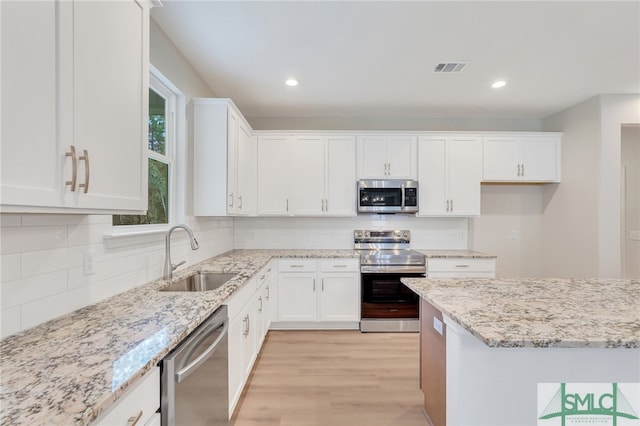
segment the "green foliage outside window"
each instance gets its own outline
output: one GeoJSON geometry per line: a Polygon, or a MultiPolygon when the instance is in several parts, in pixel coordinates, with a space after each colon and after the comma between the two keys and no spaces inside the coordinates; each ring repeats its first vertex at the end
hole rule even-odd
{"type": "MultiPolygon", "coordinates": [[[[161,224],[169,223],[169,181],[170,177],[169,164],[157,160],[149,157],[148,178],[148,211],[146,215],[113,215],[113,226],[130,225],[161,224]]],[[[150,89],[149,94],[149,118],[148,149],[161,155],[166,155],[166,126],[165,99],[150,89]]]]}

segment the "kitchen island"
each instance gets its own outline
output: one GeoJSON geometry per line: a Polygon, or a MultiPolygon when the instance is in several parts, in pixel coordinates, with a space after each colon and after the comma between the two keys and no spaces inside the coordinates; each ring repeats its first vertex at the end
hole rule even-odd
{"type": "Polygon", "coordinates": [[[538,401],[538,383],[640,383],[640,280],[584,279],[435,279],[403,278],[402,282],[421,297],[421,327],[422,385],[427,413],[435,424],[460,425],[513,425],[536,424],[547,401],[538,401]]]}

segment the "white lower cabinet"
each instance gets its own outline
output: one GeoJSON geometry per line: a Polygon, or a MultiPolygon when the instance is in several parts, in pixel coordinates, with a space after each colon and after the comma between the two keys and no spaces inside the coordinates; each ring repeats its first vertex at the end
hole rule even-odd
{"type": "Polygon", "coordinates": [[[272,268],[268,265],[259,272],[227,301],[230,324],[228,335],[228,341],[229,419],[231,417],[259,352],[268,328],[268,322],[264,324],[268,301],[264,296],[265,292],[269,285],[268,277],[272,268]]]}
{"type": "Polygon", "coordinates": [[[344,328],[350,328],[357,329],[360,318],[360,282],[359,263],[358,259],[284,259],[279,261],[278,268],[278,312],[277,321],[272,324],[272,328],[288,329],[293,328],[305,329],[344,328]]]}
{"type": "Polygon", "coordinates": [[[495,278],[496,262],[495,258],[433,258],[427,259],[427,278],[495,278]]]}
{"type": "Polygon", "coordinates": [[[150,371],[136,384],[127,390],[125,394],[117,401],[115,405],[96,419],[93,424],[95,426],[128,426],[134,424],[147,426],[160,424],[160,417],[158,412],[160,408],[160,374],[159,367],[155,367],[150,371]]]}

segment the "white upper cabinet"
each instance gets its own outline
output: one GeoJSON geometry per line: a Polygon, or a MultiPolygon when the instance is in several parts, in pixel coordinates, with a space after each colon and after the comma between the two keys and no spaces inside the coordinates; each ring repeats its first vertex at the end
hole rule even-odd
{"type": "Polygon", "coordinates": [[[560,182],[561,138],[559,134],[526,134],[522,135],[496,136],[485,136],[483,142],[483,181],[488,182],[560,182]]]}
{"type": "Polygon", "coordinates": [[[357,137],[357,179],[417,179],[417,137],[401,135],[366,135],[357,137]]]}
{"type": "Polygon", "coordinates": [[[482,140],[479,136],[456,135],[435,135],[421,137],[418,143],[419,209],[418,216],[472,216],[480,214],[481,149],[482,140]]]}
{"type": "Polygon", "coordinates": [[[290,136],[258,136],[258,215],[289,215],[289,193],[290,177],[292,166],[292,158],[290,136]]]}
{"type": "Polygon", "coordinates": [[[351,136],[327,136],[326,140],[325,201],[325,214],[332,216],[356,216],[356,148],[355,137],[351,136]]]}
{"type": "Polygon", "coordinates": [[[355,216],[355,138],[348,136],[335,136],[296,134],[292,135],[267,135],[259,137],[258,148],[258,215],[326,216],[355,216]]]}
{"type": "Polygon", "coordinates": [[[202,216],[255,215],[257,202],[257,142],[250,126],[229,98],[193,98],[194,116],[194,215],[202,216]]]}
{"type": "Polygon", "coordinates": [[[147,166],[146,147],[147,139],[149,16],[148,5],[134,1],[106,2],[2,2],[2,206],[2,211],[25,212],[112,213],[144,212],[147,208],[147,166]]]}

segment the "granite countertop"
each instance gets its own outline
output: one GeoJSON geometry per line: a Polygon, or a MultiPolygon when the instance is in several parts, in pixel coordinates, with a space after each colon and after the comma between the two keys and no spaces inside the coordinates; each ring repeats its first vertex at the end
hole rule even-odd
{"type": "Polygon", "coordinates": [[[446,279],[403,278],[402,282],[427,301],[490,347],[619,348],[640,348],[640,280],[599,279],[446,279]]]}
{"type": "Polygon", "coordinates": [[[473,258],[490,259],[494,259],[498,256],[470,250],[438,250],[416,249],[413,250],[423,254],[428,258],[473,258]]]}
{"type": "Polygon", "coordinates": [[[236,277],[218,289],[207,292],[158,292],[170,282],[159,279],[4,339],[1,343],[0,361],[1,387],[0,424],[23,425],[88,425],[112,405],[128,388],[152,368],[182,340],[220,306],[230,296],[273,258],[357,258],[358,254],[352,250],[235,250],[175,272],[173,281],[197,271],[224,272],[238,273],[236,277]]]}

